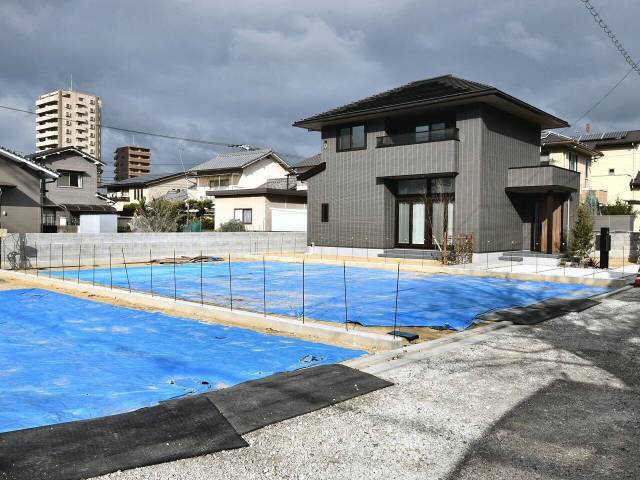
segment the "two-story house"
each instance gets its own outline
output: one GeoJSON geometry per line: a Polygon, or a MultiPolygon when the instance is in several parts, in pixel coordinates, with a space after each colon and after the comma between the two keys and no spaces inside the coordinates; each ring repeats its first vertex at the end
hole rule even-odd
{"type": "Polygon", "coordinates": [[[543,131],[541,135],[541,163],[544,165],[553,165],[580,173],[580,200],[584,201],[587,195],[591,193],[597,198],[600,203],[607,203],[607,192],[602,190],[594,190],[592,187],[592,175],[593,165],[603,154],[592,146],[581,142],[575,138],[556,132],[543,131]]]}
{"type": "Polygon", "coordinates": [[[580,173],[555,166],[540,164],[540,129],[566,127],[565,121],[491,86],[447,75],[414,82],[295,122],[294,126],[321,133],[321,163],[298,177],[308,182],[308,241],[316,246],[391,249],[396,248],[439,249],[446,235],[472,234],[475,252],[501,251],[520,249],[557,253],[563,249],[578,199],[580,173]]]}
{"type": "Polygon", "coordinates": [[[55,182],[58,177],[57,173],[13,151],[0,147],[0,230],[12,233],[36,233],[41,231],[42,212],[41,207],[45,186],[51,182],[55,182]]]}
{"type": "Polygon", "coordinates": [[[61,232],[77,232],[80,224],[80,216],[115,214],[115,209],[102,199],[98,192],[102,171],[105,163],[89,154],[75,147],[63,147],[38,152],[28,155],[27,158],[58,173],[57,182],[47,183],[42,205],[42,227],[44,232],[52,233],[61,232]]]}

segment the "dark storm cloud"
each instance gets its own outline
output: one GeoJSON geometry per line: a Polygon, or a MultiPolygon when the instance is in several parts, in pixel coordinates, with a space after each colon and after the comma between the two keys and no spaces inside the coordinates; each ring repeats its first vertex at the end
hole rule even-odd
{"type": "MultiPolygon", "coordinates": [[[[74,87],[103,97],[103,123],[182,136],[273,147],[307,156],[319,149],[318,135],[290,127],[294,120],[408,81],[448,73],[491,84],[572,122],[624,75],[628,67],[578,1],[476,1],[436,2],[414,1],[375,2],[332,0],[303,2],[294,0],[217,2],[209,1],[69,1],[41,2],[4,0],[0,6],[0,103],[32,108],[38,94],[67,86],[73,73],[74,87]]],[[[572,129],[590,121],[597,130],[640,128],[640,100],[637,95],[640,78],[633,73],[606,101],[572,129]]],[[[156,172],[178,169],[180,151],[187,166],[207,159],[221,148],[137,136],[135,142],[152,146],[156,172]]],[[[635,19],[640,12],[637,1],[595,2],[604,17],[633,55],[640,57],[635,19]]],[[[0,110],[0,143],[25,151],[34,150],[34,118],[0,110]]],[[[132,142],[131,135],[103,130],[103,158],[108,161],[116,146],[132,142]]]]}

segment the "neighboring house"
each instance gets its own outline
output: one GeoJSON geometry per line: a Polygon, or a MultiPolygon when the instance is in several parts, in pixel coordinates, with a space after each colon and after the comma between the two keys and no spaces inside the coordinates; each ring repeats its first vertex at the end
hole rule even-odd
{"type": "Polygon", "coordinates": [[[286,177],[284,178],[272,179],[257,188],[249,188],[221,191],[215,191],[215,226],[216,230],[222,224],[234,219],[243,223],[247,231],[305,231],[307,226],[306,204],[307,192],[299,189],[295,177],[286,177]]]}
{"type": "Polygon", "coordinates": [[[599,133],[582,135],[578,137],[579,141],[592,147],[602,152],[602,157],[593,165],[591,179],[591,189],[607,191],[607,197],[605,203],[614,204],[618,199],[628,202],[633,205],[635,210],[640,213],[640,190],[637,185],[636,179],[640,180],[640,152],[638,151],[640,143],[640,130],[599,133]]]}
{"type": "Polygon", "coordinates": [[[297,175],[301,174],[322,163],[321,154],[317,154],[310,157],[304,159],[294,164],[293,167],[294,170],[297,175]]]}
{"type": "Polygon", "coordinates": [[[174,195],[181,193],[185,193],[187,198],[192,199],[199,199],[195,187],[196,183],[195,179],[191,175],[184,172],[175,172],[177,173],[154,174],[145,175],[113,182],[103,185],[107,192],[107,197],[115,203],[115,208],[120,212],[125,204],[138,202],[142,199],[149,201],[164,197],[169,194],[174,195]]]}
{"type": "Polygon", "coordinates": [[[48,183],[42,205],[43,231],[51,233],[62,232],[77,232],[81,216],[89,216],[111,214],[116,214],[115,209],[102,199],[98,192],[99,182],[105,163],[93,156],[88,154],[76,147],[63,147],[55,149],[40,151],[25,157],[57,172],[58,176],[56,182],[48,183]]]}
{"type": "Polygon", "coordinates": [[[543,131],[541,135],[541,163],[544,165],[551,165],[574,171],[580,172],[580,200],[583,202],[589,192],[595,195],[600,203],[606,203],[606,192],[595,190],[591,187],[592,166],[603,154],[592,146],[581,142],[573,138],[559,133],[553,132],[543,131]]]}
{"type": "Polygon", "coordinates": [[[564,249],[579,195],[579,173],[555,166],[540,166],[540,129],[566,127],[566,122],[493,87],[448,75],[411,83],[295,122],[294,126],[321,132],[321,163],[297,177],[308,182],[308,241],[317,246],[387,249],[401,248],[439,249],[446,235],[473,235],[474,252],[528,249],[556,253],[564,249]]]}
{"type": "Polygon", "coordinates": [[[11,233],[37,233],[42,231],[42,217],[41,206],[45,183],[55,182],[58,177],[57,173],[33,161],[7,149],[0,147],[0,230],[4,229],[11,233]]]}
{"type": "Polygon", "coordinates": [[[237,189],[256,188],[264,184],[268,179],[285,177],[293,172],[291,166],[280,156],[271,149],[255,149],[238,152],[219,154],[209,160],[194,167],[189,170],[196,178],[198,195],[202,198],[214,198],[217,192],[237,189]]]}

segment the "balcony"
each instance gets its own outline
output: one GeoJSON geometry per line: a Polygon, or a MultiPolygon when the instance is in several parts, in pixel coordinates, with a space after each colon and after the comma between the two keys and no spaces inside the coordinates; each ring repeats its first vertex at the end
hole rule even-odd
{"type": "Polygon", "coordinates": [[[376,137],[376,148],[381,148],[415,144],[436,142],[450,140],[459,140],[459,129],[454,127],[455,128],[450,128],[425,132],[416,132],[376,137]]]}
{"type": "Polygon", "coordinates": [[[559,192],[577,192],[580,187],[580,173],[555,166],[543,165],[539,166],[519,167],[513,167],[508,169],[508,182],[505,190],[509,192],[520,193],[559,192]]]}

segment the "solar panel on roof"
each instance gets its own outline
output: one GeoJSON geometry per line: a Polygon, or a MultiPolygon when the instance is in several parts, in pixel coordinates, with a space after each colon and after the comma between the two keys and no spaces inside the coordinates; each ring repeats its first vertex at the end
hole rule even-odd
{"type": "Polygon", "coordinates": [[[586,141],[597,140],[601,139],[602,135],[603,134],[598,133],[597,134],[593,134],[581,135],[579,138],[580,141],[586,141]]]}
{"type": "Polygon", "coordinates": [[[628,131],[616,131],[612,132],[607,132],[603,134],[602,139],[618,139],[623,138],[627,135],[628,131]]]}

